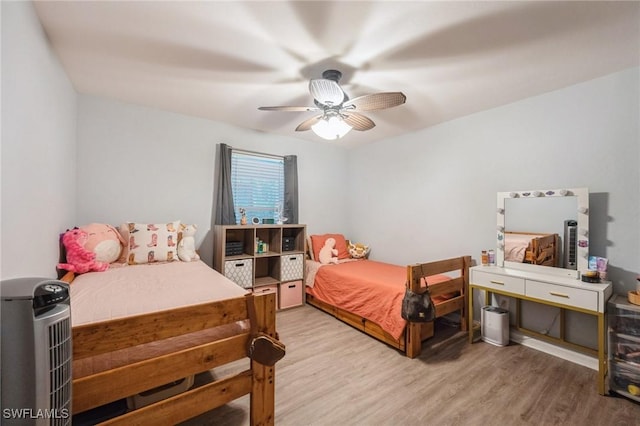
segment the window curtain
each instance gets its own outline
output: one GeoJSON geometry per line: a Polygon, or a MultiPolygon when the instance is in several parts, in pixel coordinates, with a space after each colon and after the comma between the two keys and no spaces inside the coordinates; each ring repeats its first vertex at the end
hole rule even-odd
{"type": "Polygon", "coordinates": [[[220,225],[234,225],[236,222],[231,179],[231,166],[232,148],[226,144],[219,144],[219,156],[217,176],[217,184],[215,224],[220,225]]]}
{"type": "Polygon", "coordinates": [[[297,156],[294,155],[284,156],[284,197],[283,216],[288,220],[284,223],[291,224],[298,224],[298,185],[297,162],[297,156]]]}

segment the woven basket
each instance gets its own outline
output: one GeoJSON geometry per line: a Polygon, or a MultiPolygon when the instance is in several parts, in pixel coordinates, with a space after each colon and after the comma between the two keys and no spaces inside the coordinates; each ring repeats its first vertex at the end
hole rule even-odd
{"type": "Polygon", "coordinates": [[[628,294],[628,298],[629,302],[636,305],[640,305],[640,294],[637,293],[639,292],[633,291],[629,291],[628,294]]]}

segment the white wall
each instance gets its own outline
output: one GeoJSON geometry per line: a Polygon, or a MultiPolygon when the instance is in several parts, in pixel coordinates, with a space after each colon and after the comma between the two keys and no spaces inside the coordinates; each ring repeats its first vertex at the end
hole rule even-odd
{"type": "Polygon", "coordinates": [[[501,191],[571,187],[588,187],[590,191],[590,253],[609,258],[610,274],[618,293],[635,288],[635,275],[640,272],[640,100],[640,69],[635,68],[442,124],[420,132],[349,151],[350,211],[361,211],[359,215],[350,215],[351,238],[372,244],[372,257],[401,264],[416,261],[468,254],[477,260],[482,249],[496,248],[495,216],[496,192],[501,191]]]}
{"type": "MultiPolygon", "coordinates": [[[[356,149],[349,153],[350,211],[360,211],[359,215],[350,215],[350,238],[372,245],[371,258],[402,264],[470,254],[477,264],[481,249],[496,248],[496,192],[503,191],[571,187],[588,187],[590,191],[590,254],[609,258],[609,278],[614,282],[614,292],[624,294],[636,287],[635,277],[640,271],[640,146],[639,69],[635,68],[456,120],[416,133],[356,149]]],[[[596,328],[589,316],[571,313],[568,317],[568,334],[574,342],[593,346],[597,340],[596,328]]],[[[546,312],[537,304],[524,313],[524,320],[534,329],[550,328],[556,312],[546,312]]]]}
{"type": "Polygon", "coordinates": [[[76,94],[57,58],[50,49],[31,2],[2,2],[2,115],[1,190],[1,247],[0,277],[4,279],[29,276],[56,277],[55,267],[58,260],[58,236],[75,220],[76,144],[76,94]]]}
{"type": "Polygon", "coordinates": [[[308,233],[332,231],[347,233],[347,213],[343,208],[347,202],[346,178],[347,174],[346,151],[336,144],[316,143],[240,129],[224,124],[96,97],[81,95],[79,99],[78,130],[78,198],[77,225],[95,222],[118,224],[125,221],[156,222],[179,220],[198,225],[196,243],[205,261],[211,265],[213,252],[211,230],[214,208],[214,164],[216,144],[223,142],[237,148],[279,155],[298,155],[299,203],[299,223],[308,224],[308,233]]]}

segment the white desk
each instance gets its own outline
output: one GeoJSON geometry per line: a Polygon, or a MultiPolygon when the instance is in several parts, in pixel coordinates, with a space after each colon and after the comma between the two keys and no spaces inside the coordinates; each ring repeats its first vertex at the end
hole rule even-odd
{"type": "Polygon", "coordinates": [[[546,340],[570,347],[572,349],[597,355],[598,359],[598,390],[600,394],[605,395],[605,378],[607,371],[605,351],[606,343],[605,314],[607,301],[611,297],[613,290],[611,282],[607,282],[594,284],[571,278],[492,266],[475,266],[470,269],[470,278],[468,304],[469,340],[473,340],[473,289],[485,291],[485,304],[489,304],[491,294],[499,294],[517,299],[518,330],[546,340]],[[561,315],[561,338],[555,338],[520,327],[520,300],[526,300],[538,303],[557,307],[564,310],[576,311],[596,316],[598,321],[598,350],[583,347],[566,341],[563,336],[564,322],[561,315]]]}

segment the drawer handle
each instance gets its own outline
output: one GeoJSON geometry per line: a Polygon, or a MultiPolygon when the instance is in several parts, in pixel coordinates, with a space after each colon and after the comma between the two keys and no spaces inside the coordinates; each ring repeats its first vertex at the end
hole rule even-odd
{"type": "Polygon", "coordinates": [[[245,265],[244,263],[238,263],[233,266],[237,267],[241,267],[245,265]]]}
{"type": "Polygon", "coordinates": [[[549,292],[551,295],[565,298],[569,298],[569,295],[561,293],[553,292],[549,292]]]}
{"type": "Polygon", "coordinates": [[[289,285],[288,288],[295,288],[296,287],[295,283],[294,285],[289,285]]]}
{"type": "Polygon", "coordinates": [[[298,258],[296,257],[290,257],[289,259],[290,261],[294,261],[298,258]]]}
{"type": "Polygon", "coordinates": [[[494,280],[490,280],[491,283],[500,285],[504,285],[504,282],[494,280]]]}

